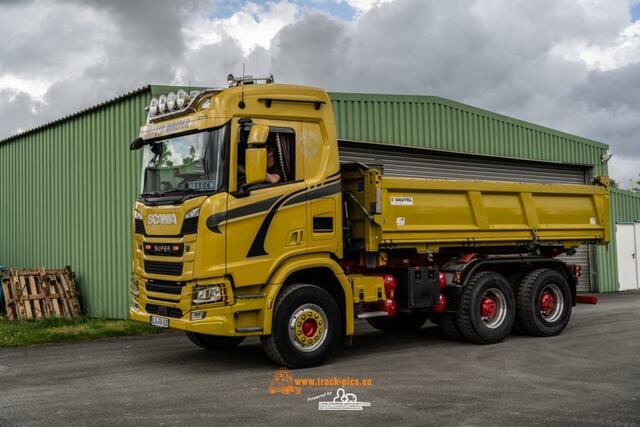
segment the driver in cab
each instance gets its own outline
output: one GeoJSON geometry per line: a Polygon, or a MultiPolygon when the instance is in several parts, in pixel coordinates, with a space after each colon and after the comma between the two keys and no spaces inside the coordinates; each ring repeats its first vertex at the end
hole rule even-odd
{"type": "Polygon", "coordinates": [[[274,184],[278,183],[282,180],[282,176],[276,161],[276,147],[272,146],[267,146],[267,171],[266,178],[265,182],[269,184],[274,184]]]}

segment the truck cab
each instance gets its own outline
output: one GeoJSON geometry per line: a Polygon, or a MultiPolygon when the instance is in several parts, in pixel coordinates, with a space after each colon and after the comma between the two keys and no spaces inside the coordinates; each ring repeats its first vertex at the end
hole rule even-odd
{"type": "MultiPolygon", "coordinates": [[[[342,223],[340,169],[331,102],[324,91],[314,88],[240,80],[223,90],[210,90],[189,94],[182,92],[154,99],[149,108],[149,119],[131,148],[143,149],[142,191],[134,207],[133,269],[131,318],[198,334],[233,338],[269,334],[272,324],[272,310],[279,288],[292,273],[313,265],[307,275],[332,276],[329,293],[341,296],[340,315],[353,317],[352,308],[344,303],[351,299],[348,280],[336,260],[342,257],[342,223]],[[266,179],[269,172],[279,176],[278,182],[272,184],[266,179]]],[[[351,320],[339,333],[353,333],[351,320]]]]}

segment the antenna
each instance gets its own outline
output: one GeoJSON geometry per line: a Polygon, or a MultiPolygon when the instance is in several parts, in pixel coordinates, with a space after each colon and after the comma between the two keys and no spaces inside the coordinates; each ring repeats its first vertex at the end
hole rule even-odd
{"type": "MultiPolygon", "coordinates": [[[[244,101],[244,84],[242,84],[241,99],[241,100],[238,105],[239,109],[243,109],[247,106],[246,105],[244,101]]],[[[245,75],[245,65],[243,62],[242,80],[244,81],[245,75]]]]}
{"type": "Polygon", "coordinates": [[[255,75],[259,75],[259,60],[260,52],[258,48],[255,52],[255,75]]]}

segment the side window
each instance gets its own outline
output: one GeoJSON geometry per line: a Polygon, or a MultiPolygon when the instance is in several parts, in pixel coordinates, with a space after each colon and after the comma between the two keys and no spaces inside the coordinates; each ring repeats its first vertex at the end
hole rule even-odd
{"type": "MultiPolygon", "coordinates": [[[[266,143],[267,155],[267,184],[279,184],[295,181],[295,165],[296,161],[295,156],[295,133],[293,129],[282,127],[271,127],[266,143]]],[[[239,187],[246,182],[245,173],[245,153],[250,127],[242,127],[240,133],[238,151],[238,172],[237,181],[239,187]]]]}

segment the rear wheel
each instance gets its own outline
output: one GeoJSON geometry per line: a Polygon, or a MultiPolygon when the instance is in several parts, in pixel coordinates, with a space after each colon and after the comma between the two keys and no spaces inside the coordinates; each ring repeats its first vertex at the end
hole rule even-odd
{"type": "Polygon", "coordinates": [[[518,314],[521,326],[527,333],[537,336],[551,336],[559,334],[568,324],[572,310],[571,291],[567,281],[561,273],[552,269],[537,269],[528,274],[521,283],[518,292],[517,302],[518,314]]]}
{"type": "Polygon", "coordinates": [[[458,329],[456,317],[455,313],[445,312],[440,315],[440,325],[443,331],[448,338],[457,341],[464,341],[464,338],[458,329]]]}
{"type": "Polygon", "coordinates": [[[405,313],[401,312],[392,317],[382,317],[368,318],[367,320],[370,325],[376,329],[387,332],[394,332],[398,333],[405,332],[414,332],[420,329],[425,323],[427,319],[427,313],[425,312],[405,313]]]}
{"type": "Polygon", "coordinates": [[[340,310],[335,300],[327,291],[314,285],[300,284],[295,284],[285,289],[279,296],[274,307],[274,314],[271,334],[260,338],[266,354],[276,363],[291,368],[299,368],[315,366],[320,364],[330,356],[338,345],[343,332],[340,310]]]}
{"type": "Polygon", "coordinates": [[[205,349],[213,351],[217,351],[230,350],[236,348],[246,337],[238,337],[216,336],[190,332],[185,332],[190,341],[196,345],[205,349]]]}
{"type": "Polygon", "coordinates": [[[471,342],[482,344],[488,344],[500,342],[511,333],[515,317],[516,310],[515,297],[510,283],[500,274],[494,272],[486,271],[475,274],[464,287],[460,299],[460,305],[457,315],[457,323],[459,331],[465,339],[471,342]]]}

